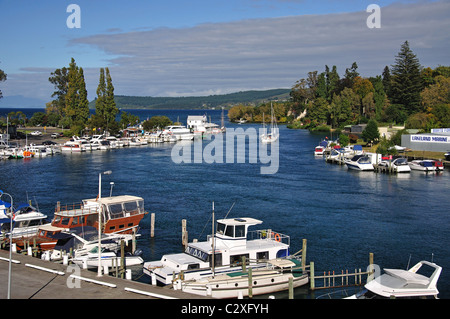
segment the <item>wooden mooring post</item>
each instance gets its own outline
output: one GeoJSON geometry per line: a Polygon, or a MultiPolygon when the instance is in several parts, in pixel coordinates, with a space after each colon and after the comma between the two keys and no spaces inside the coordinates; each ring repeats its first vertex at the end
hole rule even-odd
{"type": "Polygon", "coordinates": [[[182,244],[185,248],[188,244],[188,238],[187,223],[186,219],[183,219],[182,222],[182,244]]]}
{"type": "Polygon", "coordinates": [[[155,213],[151,213],[151,238],[155,237],[154,236],[155,220],[155,213]]]}
{"type": "Polygon", "coordinates": [[[310,289],[313,290],[321,289],[338,288],[354,286],[360,286],[371,280],[373,276],[373,253],[369,253],[369,270],[363,272],[360,267],[359,270],[355,269],[353,273],[349,273],[348,269],[346,270],[341,270],[341,273],[335,273],[335,271],[324,271],[322,276],[315,276],[314,263],[310,261],[310,289]],[[323,279],[323,286],[317,287],[316,282],[317,279],[323,279]],[[367,275],[367,280],[363,282],[363,275],[367,275]]]}

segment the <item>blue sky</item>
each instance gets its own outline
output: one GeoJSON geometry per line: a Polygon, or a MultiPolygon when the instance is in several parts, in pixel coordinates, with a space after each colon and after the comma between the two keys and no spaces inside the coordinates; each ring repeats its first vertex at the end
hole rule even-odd
{"type": "Polygon", "coordinates": [[[441,31],[448,26],[449,1],[337,0],[173,0],[159,1],[137,0],[122,1],[108,0],[14,0],[0,0],[0,35],[1,39],[0,68],[8,74],[8,80],[0,84],[4,96],[19,95],[49,101],[54,88],[47,80],[52,70],[68,65],[71,57],[84,68],[90,100],[94,98],[98,77],[98,68],[106,66],[110,68],[117,94],[167,96],[221,94],[238,90],[289,87],[312,70],[323,71],[325,64],[338,66],[341,75],[354,60],[358,62],[362,74],[368,76],[380,74],[384,65],[391,65],[403,41],[409,40],[414,51],[425,66],[448,65],[450,61],[444,51],[450,39],[441,31]],[[373,2],[381,6],[381,29],[369,29],[366,25],[366,7],[373,2]],[[70,29],[66,27],[67,7],[72,2],[81,7],[81,29],[70,29]]]}

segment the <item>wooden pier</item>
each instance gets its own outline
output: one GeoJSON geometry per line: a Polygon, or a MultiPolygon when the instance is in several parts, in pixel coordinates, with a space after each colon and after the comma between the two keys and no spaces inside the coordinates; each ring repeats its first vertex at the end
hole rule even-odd
{"type": "MultiPolygon", "coordinates": [[[[324,271],[322,276],[315,276],[314,264],[315,263],[311,262],[309,267],[310,275],[310,290],[340,288],[357,286],[361,286],[365,284],[371,280],[371,276],[374,272],[372,267],[367,271],[363,271],[355,269],[354,272],[350,273],[347,271],[341,270],[341,272],[329,271],[328,272],[324,271]],[[324,283],[320,286],[315,284],[324,283]]],[[[373,253],[369,253],[369,268],[373,263],[373,253]]]]}
{"type": "MultiPolygon", "coordinates": [[[[85,270],[73,265],[66,266],[62,264],[46,261],[26,255],[13,253],[11,268],[11,299],[212,299],[205,297],[197,296],[166,288],[130,280],[122,279],[107,275],[97,277],[97,272],[85,270]]],[[[8,286],[9,251],[0,249],[0,299],[6,299],[8,286]]]]}

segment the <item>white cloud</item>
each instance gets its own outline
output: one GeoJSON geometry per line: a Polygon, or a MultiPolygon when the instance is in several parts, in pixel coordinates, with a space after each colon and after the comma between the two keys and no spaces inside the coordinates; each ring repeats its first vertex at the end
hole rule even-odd
{"type": "MultiPolygon", "coordinates": [[[[164,96],[200,95],[228,93],[242,90],[290,87],[299,79],[306,76],[309,71],[323,71],[325,65],[336,65],[341,76],[355,60],[363,77],[379,75],[385,66],[393,64],[402,43],[407,39],[423,66],[450,65],[449,46],[450,20],[447,16],[450,6],[448,1],[427,3],[390,5],[381,9],[381,29],[370,29],[365,25],[369,13],[364,11],[349,13],[295,16],[267,19],[256,19],[225,23],[208,23],[189,28],[172,29],[166,28],[137,32],[100,34],[71,40],[71,45],[89,50],[91,48],[103,50],[110,64],[99,67],[109,66],[113,79],[116,94],[164,96]]],[[[90,100],[94,98],[98,79],[98,69],[85,69],[90,100]]],[[[48,97],[53,90],[50,84],[45,82],[39,85],[46,86],[48,97]]],[[[36,72],[36,77],[42,79],[42,73],[36,72]]]]}

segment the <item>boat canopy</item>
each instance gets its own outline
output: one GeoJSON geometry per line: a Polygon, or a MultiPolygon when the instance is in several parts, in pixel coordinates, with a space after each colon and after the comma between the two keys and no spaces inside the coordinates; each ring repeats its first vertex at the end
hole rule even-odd
{"type": "Polygon", "coordinates": [[[362,151],[362,145],[354,145],[353,148],[354,151],[362,151]]]}

